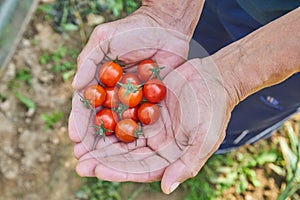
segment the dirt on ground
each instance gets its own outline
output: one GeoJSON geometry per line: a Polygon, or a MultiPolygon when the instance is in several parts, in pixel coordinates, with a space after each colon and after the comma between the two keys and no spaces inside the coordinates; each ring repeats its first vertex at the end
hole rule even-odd
{"type": "Polygon", "coordinates": [[[34,16],[23,37],[18,45],[17,49],[11,61],[2,71],[0,82],[0,94],[5,97],[0,102],[0,147],[0,199],[22,199],[26,200],[43,199],[74,199],[74,193],[78,188],[80,184],[80,180],[75,176],[74,166],[75,160],[72,153],[73,149],[72,144],[68,138],[67,121],[71,105],[72,90],[70,81],[64,82],[60,76],[56,76],[50,71],[51,65],[41,65],[39,59],[43,53],[55,51],[61,46],[80,49],[80,42],[76,43],[76,35],[68,38],[64,37],[60,34],[54,32],[49,23],[42,22],[38,16],[34,16]],[[63,111],[63,116],[62,120],[50,129],[45,129],[45,123],[42,119],[42,115],[63,111]],[[32,78],[31,79],[32,83],[29,85],[23,82],[13,83],[16,73],[21,69],[30,69],[32,78]],[[19,92],[30,99],[37,104],[35,109],[28,109],[16,98],[15,91],[19,92]],[[17,89],[11,87],[18,87],[17,89]]]}

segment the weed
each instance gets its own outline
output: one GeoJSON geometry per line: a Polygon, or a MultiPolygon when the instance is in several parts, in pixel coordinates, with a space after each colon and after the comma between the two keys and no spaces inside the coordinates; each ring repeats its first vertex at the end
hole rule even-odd
{"type": "Polygon", "coordinates": [[[30,69],[26,68],[21,68],[16,72],[15,76],[8,84],[8,88],[13,91],[14,94],[17,99],[28,109],[35,109],[36,107],[36,106],[35,102],[28,97],[23,94],[19,91],[21,86],[22,84],[23,86],[23,82],[29,86],[31,87],[32,83],[32,77],[30,69]]]}
{"type": "Polygon", "coordinates": [[[7,100],[7,96],[4,94],[0,93],[0,102],[5,102],[7,100]]]}
{"type": "Polygon", "coordinates": [[[121,183],[103,181],[96,178],[82,178],[83,182],[82,186],[78,192],[76,194],[76,198],[82,200],[120,200],[122,199],[119,193],[120,192],[119,190],[121,183]]]}
{"type": "Polygon", "coordinates": [[[123,16],[131,13],[137,9],[141,3],[141,0],[104,0],[92,1],[84,0],[80,1],[74,0],[67,1],[56,1],[50,4],[46,2],[38,7],[38,12],[45,14],[45,18],[52,21],[53,28],[57,31],[64,34],[70,31],[79,31],[81,38],[83,46],[87,39],[86,33],[84,28],[84,24],[87,20],[87,16],[90,14],[100,15],[105,13],[103,12],[110,12],[115,18],[119,18],[123,16]]]}
{"type": "Polygon", "coordinates": [[[45,129],[47,130],[54,127],[55,124],[59,122],[62,118],[63,116],[63,112],[54,112],[54,111],[50,114],[42,114],[42,118],[45,123],[45,129]]]}
{"type": "Polygon", "coordinates": [[[50,52],[52,53],[47,52],[41,55],[39,59],[40,63],[44,65],[45,64],[50,64],[52,65],[51,69],[54,73],[59,74],[60,74],[64,81],[67,81],[75,74],[76,70],[76,66],[75,62],[78,52],[77,50],[73,49],[69,50],[65,47],[60,47],[54,52],[50,52]]]}
{"type": "Polygon", "coordinates": [[[31,70],[27,68],[23,68],[21,69],[17,72],[15,76],[15,80],[22,81],[24,81],[27,85],[31,86],[32,84],[32,79],[31,70]]]}
{"type": "Polygon", "coordinates": [[[286,123],[285,127],[287,135],[287,139],[280,137],[279,142],[285,163],[285,168],[281,169],[285,171],[286,177],[286,182],[287,182],[285,187],[282,187],[282,190],[280,194],[277,199],[278,200],[284,200],[290,197],[295,197],[292,199],[297,199],[300,197],[295,193],[300,190],[300,128],[300,123],[296,124],[295,127],[298,126],[298,128],[293,128],[291,123],[286,123]],[[298,130],[298,133],[295,131],[298,130]],[[297,198],[296,195],[299,197],[297,198]]]}
{"type": "Polygon", "coordinates": [[[36,105],[34,101],[33,101],[29,98],[18,91],[15,90],[14,93],[15,97],[16,96],[19,101],[25,105],[27,109],[35,109],[36,107],[36,105]]]}

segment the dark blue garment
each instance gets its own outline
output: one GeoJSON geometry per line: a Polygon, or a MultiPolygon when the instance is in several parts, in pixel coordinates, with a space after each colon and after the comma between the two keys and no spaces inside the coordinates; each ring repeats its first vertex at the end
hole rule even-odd
{"type": "MultiPolygon", "coordinates": [[[[276,85],[262,90],[250,96],[236,106],[233,112],[227,131],[226,137],[218,152],[221,153],[248,143],[253,143],[260,139],[268,136],[294,113],[298,112],[300,107],[300,73],[297,73],[285,81],[276,85]]],[[[210,54],[212,54],[227,45],[245,36],[263,25],[254,20],[247,12],[240,7],[236,0],[206,0],[203,11],[195,31],[193,38],[196,41],[210,54]]],[[[197,55],[203,57],[208,55],[202,52],[197,55]]],[[[191,52],[193,58],[197,52],[191,52]]]]}
{"type": "Polygon", "coordinates": [[[237,0],[237,1],[241,7],[251,15],[254,19],[263,24],[269,23],[271,21],[279,17],[296,8],[300,6],[300,0],[237,0]]]}

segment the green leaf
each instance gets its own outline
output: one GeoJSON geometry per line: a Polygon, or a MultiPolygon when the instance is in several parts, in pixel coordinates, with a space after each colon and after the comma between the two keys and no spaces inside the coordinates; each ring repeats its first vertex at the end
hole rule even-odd
{"type": "Polygon", "coordinates": [[[252,169],[246,169],[245,172],[247,176],[250,181],[255,187],[259,187],[260,185],[261,184],[256,175],[256,172],[252,169]]]}
{"type": "Polygon", "coordinates": [[[17,91],[14,92],[14,93],[16,97],[17,97],[19,101],[23,103],[28,109],[35,109],[36,107],[35,101],[34,103],[30,98],[29,98],[25,96],[19,92],[17,91]]]}
{"type": "Polygon", "coordinates": [[[267,163],[272,163],[276,161],[278,156],[276,152],[272,151],[266,151],[259,154],[259,155],[255,157],[256,162],[260,165],[263,165],[267,163]]]}
{"type": "Polygon", "coordinates": [[[49,129],[54,126],[54,124],[58,123],[61,119],[63,116],[63,112],[54,112],[54,111],[50,114],[42,114],[41,116],[43,120],[45,123],[45,128],[48,129],[49,129]]]}
{"type": "Polygon", "coordinates": [[[37,12],[43,12],[49,14],[53,12],[53,7],[49,4],[45,3],[43,4],[38,6],[37,8],[37,12]]]}
{"type": "Polygon", "coordinates": [[[245,174],[243,174],[243,173],[239,175],[239,178],[237,183],[236,184],[236,192],[239,194],[243,193],[247,188],[248,186],[248,181],[245,174]]]}
{"type": "Polygon", "coordinates": [[[41,64],[45,64],[48,63],[50,59],[50,55],[47,53],[43,54],[39,59],[39,61],[41,64]]]}
{"type": "Polygon", "coordinates": [[[291,148],[291,149],[295,154],[297,151],[297,149],[300,144],[299,145],[299,141],[294,130],[293,129],[293,128],[290,123],[287,123],[285,127],[287,128],[287,132],[291,148]]]}
{"type": "Polygon", "coordinates": [[[65,82],[69,80],[69,79],[75,75],[76,71],[75,70],[71,70],[62,74],[63,79],[65,82]]]}
{"type": "Polygon", "coordinates": [[[76,25],[71,23],[67,23],[62,25],[63,30],[68,31],[77,31],[79,29],[78,25],[76,25]]]}
{"type": "MultiPolygon", "coordinates": [[[[297,163],[297,157],[295,153],[290,149],[285,139],[283,138],[279,138],[279,142],[284,159],[286,163],[287,175],[287,181],[288,179],[289,181],[292,176],[296,165],[297,167],[296,161],[297,163]]],[[[300,175],[300,170],[298,170],[298,171],[300,175]]]]}

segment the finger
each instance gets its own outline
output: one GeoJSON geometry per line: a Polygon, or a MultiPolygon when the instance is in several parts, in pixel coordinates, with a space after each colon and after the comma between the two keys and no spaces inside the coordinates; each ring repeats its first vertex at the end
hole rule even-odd
{"type": "Polygon", "coordinates": [[[77,62],[78,68],[72,84],[74,89],[77,89],[75,90],[81,89],[87,85],[94,78],[98,64],[103,60],[105,55],[107,52],[107,47],[109,34],[107,30],[106,32],[105,26],[102,25],[95,28],[93,32],[90,37],[88,42],[78,57],[77,62]]]}
{"type": "Polygon", "coordinates": [[[147,147],[141,147],[133,150],[129,150],[123,147],[119,144],[114,144],[104,148],[90,152],[81,157],[76,168],[78,173],[83,176],[93,174],[87,170],[85,166],[86,164],[91,171],[96,166],[95,172],[97,177],[104,180],[117,181],[119,182],[124,181],[138,181],[145,182],[157,180],[159,178],[161,178],[162,173],[165,168],[169,163],[147,147]],[[157,176],[157,171],[161,172],[158,174],[161,176],[157,176]],[[152,174],[156,174],[155,176],[152,174]]]}
{"type": "Polygon", "coordinates": [[[106,159],[101,161],[98,165],[95,170],[95,175],[100,179],[118,182],[130,181],[139,182],[150,182],[160,180],[163,172],[165,168],[169,163],[153,152],[149,149],[145,147],[146,148],[140,148],[131,152],[127,154],[106,157],[106,159]]]}
{"type": "Polygon", "coordinates": [[[95,177],[95,172],[94,174],[95,169],[99,162],[97,159],[89,158],[91,159],[85,160],[82,162],[78,162],[75,169],[77,173],[79,176],[88,177],[95,177]]]}
{"type": "Polygon", "coordinates": [[[72,141],[77,143],[82,141],[86,135],[89,122],[91,117],[92,111],[84,106],[80,99],[81,98],[77,92],[76,91],[73,95],[72,104],[72,109],[69,118],[69,123],[68,127],[69,131],[69,136],[72,141]]]}
{"type": "Polygon", "coordinates": [[[105,165],[98,164],[95,170],[95,176],[100,179],[103,180],[111,181],[116,182],[126,182],[130,181],[137,182],[152,182],[161,180],[162,175],[165,169],[161,169],[154,171],[142,173],[130,173],[122,171],[115,170],[105,165]]]}
{"type": "Polygon", "coordinates": [[[208,159],[219,147],[223,139],[221,136],[216,142],[206,144],[210,141],[205,139],[201,142],[196,138],[197,142],[192,144],[180,158],[169,166],[166,169],[162,178],[161,187],[164,193],[169,194],[175,190],[179,185],[181,183],[188,179],[193,177],[197,175],[200,170],[204,165],[208,159]],[[206,150],[210,148],[210,151],[206,150]],[[199,149],[199,145],[201,146],[199,149]]]}
{"type": "MultiPolygon", "coordinates": [[[[96,138],[94,134],[92,132],[91,134],[87,134],[83,141],[75,145],[74,146],[74,154],[77,159],[81,158],[84,155],[91,151],[92,149],[93,144],[96,138]]],[[[114,136],[106,136],[105,139],[103,138],[100,139],[96,145],[96,149],[101,149],[113,144],[114,143],[118,142],[117,138],[114,136]]],[[[94,129],[93,127],[90,128],[94,129]]],[[[95,132],[95,130],[92,131],[95,132]]]]}

